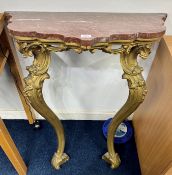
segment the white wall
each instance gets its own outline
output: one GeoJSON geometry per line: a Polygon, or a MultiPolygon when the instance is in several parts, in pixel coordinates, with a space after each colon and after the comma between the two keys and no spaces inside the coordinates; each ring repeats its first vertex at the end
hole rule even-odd
{"type": "MultiPolygon", "coordinates": [[[[78,55],[72,52],[65,52],[63,53],[53,54],[52,57],[53,57],[49,72],[51,76],[51,79],[45,81],[45,85],[43,90],[45,98],[49,106],[63,119],[104,119],[114,115],[114,114],[122,105],[125,101],[128,95],[128,90],[126,81],[121,79],[122,73],[119,62],[119,56],[114,56],[100,52],[98,52],[93,55],[89,53],[85,53],[78,55]]],[[[89,11],[112,12],[165,12],[169,14],[167,22],[167,33],[172,35],[172,30],[171,26],[172,22],[172,1],[168,0],[163,1],[157,0],[146,1],[134,0],[122,0],[118,1],[110,0],[89,0],[85,1],[77,0],[70,0],[56,1],[51,0],[47,1],[43,0],[31,0],[27,1],[21,0],[17,0],[13,1],[9,0],[0,0],[0,11],[16,10],[45,11],[89,11]]],[[[0,115],[5,118],[26,118],[14,84],[7,66],[3,74],[0,78],[0,115]]],[[[145,68],[144,75],[146,78],[156,51],[157,45],[155,45],[151,54],[147,61],[139,60],[140,64],[145,68]]],[[[24,75],[28,75],[24,67],[31,64],[32,58],[28,59],[23,59],[19,53],[20,61],[23,69],[24,75]]]]}

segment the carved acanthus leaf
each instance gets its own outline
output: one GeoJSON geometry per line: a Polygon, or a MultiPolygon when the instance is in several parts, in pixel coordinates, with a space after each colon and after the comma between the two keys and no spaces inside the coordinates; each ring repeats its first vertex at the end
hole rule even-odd
{"type": "Polygon", "coordinates": [[[141,74],[143,70],[143,68],[138,65],[137,60],[137,56],[139,56],[144,59],[146,59],[150,53],[152,44],[152,42],[142,42],[138,41],[130,42],[123,44],[121,42],[121,46],[118,42],[119,48],[113,48],[113,47],[115,43],[97,43],[96,45],[90,46],[82,46],[75,43],[54,42],[54,43],[49,42],[45,42],[37,40],[31,41],[19,41],[18,39],[17,44],[18,42],[19,51],[26,57],[35,55],[34,56],[35,58],[33,63],[31,66],[27,67],[28,72],[29,70],[29,75],[27,79],[26,78],[26,83],[28,87],[27,91],[30,91],[32,89],[40,89],[44,80],[49,77],[48,73],[47,72],[50,60],[50,53],[51,51],[56,52],[60,52],[70,50],[72,50],[78,53],[82,53],[82,51],[89,51],[93,53],[97,50],[101,50],[104,52],[112,54],[120,54],[121,56],[121,64],[123,68],[124,72],[123,78],[127,79],[128,80],[129,88],[131,89],[135,89],[141,87],[146,91],[145,86],[145,82],[141,74]],[[36,87],[30,87],[34,85],[36,87]],[[30,81],[34,81],[35,82],[30,82],[30,81]]]}
{"type": "Polygon", "coordinates": [[[124,52],[128,54],[129,54],[131,49],[136,46],[138,46],[140,49],[140,55],[142,58],[146,58],[149,53],[151,42],[150,43],[138,42],[140,41],[129,42],[125,44],[119,43],[121,46],[120,48],[114,49],[113,46],[118,43],[98,43],[94,45],[90,46],[85,46],[74,43],[55,42],[44,42],[39,40],[29,41],[17,40],[17,43],[19,51],[25,56],[27,57],[29,56],[33,56],[34,49],[35,50],[41,49],[56,52],[60,52],[65,51],[72,50],[77,53],[81,53],[84,51],[89,51],[92,53],[93,53],[97,50],[101,50],[104,52],[112,54],[119,54],[124,52]]]}

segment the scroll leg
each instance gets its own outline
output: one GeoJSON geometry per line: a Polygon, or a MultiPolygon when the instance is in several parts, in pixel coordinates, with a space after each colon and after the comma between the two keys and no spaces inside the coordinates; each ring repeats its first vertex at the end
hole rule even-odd
{"type": "Polygon", "coordinates": [[[32,107],[47,120],[52,125],[55,130],[57,136],[58,144],[57,152],[54,155],[51,162],[53,167],[57,169],[59,169],[62,164],[66,162],[69,158],[67,154],[64,153],[65,141],[63,126],[58,118],[54,113],[47,105],[44,100],[42,92],[42,89],[44,80],[49,78],[49,77],[48,73],[47,73],[50,61],[50,53],[46,48],[42,48],[42,46],[35,46],[33,51],[32,49],[32,51],[34,56],[34,60],[32,65],[26,68],[29,72],[29,74],[27,78],[25,78],[25,82],[26,86],[24,91],[25,95],[28,99],[32,107]]]}
{"type": "Polygon", "coordinates": [[[121,123],[122,122],[131,114],[132,114],[143,101],[146,94],[147,93],[146,86],[144,79],[141,73],[144,70],[138,65],[137,60],[137,58],[138,54],[144,58],[150,53],[150,52],[149,48],[147,48],[135,46],[136,47],[133,47],[129,53],[121,53],[121,59],[120,57],[122,67],[124,72],[123,77],[123,79],[127,79],[129,88],[129,95],[127,100],[123,107],[119,110],[112,120],[108,129],[107,142],[107,144],[108,152],[103,155],[102,158],[111,165],[111,168],[117,168],[120,164],[121,162],[119,156],[115,151],[114,146],[114,134],[121,123]]]}

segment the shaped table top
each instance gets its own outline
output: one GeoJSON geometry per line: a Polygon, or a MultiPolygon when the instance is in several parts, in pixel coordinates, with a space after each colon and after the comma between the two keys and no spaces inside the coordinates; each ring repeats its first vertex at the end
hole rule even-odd
{"type": "Polygon", "coordinates": [[[61,40],[65,42],[73,42],[82,44],[86,45],[90,45],[94,44],[98,42],[113,42],[121,40],[126,40],[149,39],[153,39],[162,37],[166,29],[164,25],[164,22],[167,16],[166,14],[156,13],[149,14],[143,13],[108,13],[86,12],[5,12],[8,20],[8,25],[7,27],[11,35],[16,36],[27,37],[31,37],[43,39],[54,40],[61,40]]]}

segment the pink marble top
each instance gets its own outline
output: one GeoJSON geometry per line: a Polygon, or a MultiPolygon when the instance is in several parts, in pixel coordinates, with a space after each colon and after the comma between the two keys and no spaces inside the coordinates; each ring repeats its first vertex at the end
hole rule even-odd
{"type": "Polygon", "coordinates": [[[129,13],[107,13],[85,12],[7,12],[8,25],[7,27],[10,33],[14,36],[33,37],[45,39],[53,39],[62,40],[66,42],[77,42],[88,45],[94,44],[97,42],[109,42],[119,40],[125,40],[148,39],[157,38],[162,37],[165,32],[164,22],[166,18],[166,14],[157,13],[153,14],[129,13]]]}

